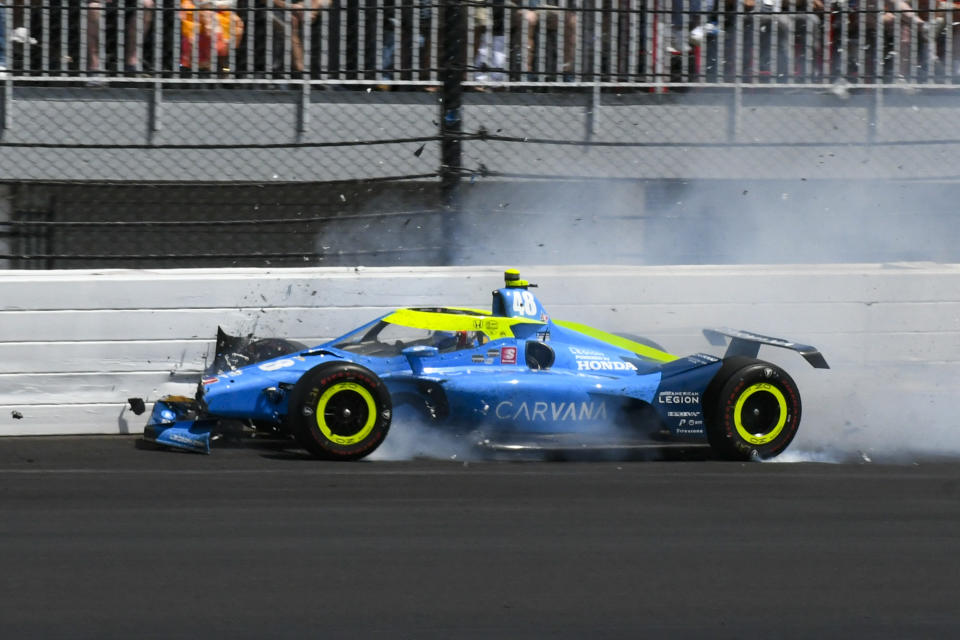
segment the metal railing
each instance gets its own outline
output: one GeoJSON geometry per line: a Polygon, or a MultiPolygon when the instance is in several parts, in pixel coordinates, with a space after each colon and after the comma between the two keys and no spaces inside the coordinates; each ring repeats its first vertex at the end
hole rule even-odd
{"type": "Polygon", "coordinates": [[[925,85],[952,85],[960,74],[960,7],[938,0],[846,0],[825,4],[814,0],[555,0],[559,3],[457,2],[466,19],[453,34],[445,27],[444,12],[448,2],[378,0],[118,0],[61,2],[17,2],[0,8],[0,61],[6,77],[55,82],[74,80],[96,84],[148,79],[245,81],[253,84],[295,80],[338,84],[429,85],[439,83],[446,38],[455,38],[465,62],[461,79],[467,83],[505,85],[596,83],[668,85],[700,84],[819,84],[843,81],[867,85],[896,82],[925,85]]]}

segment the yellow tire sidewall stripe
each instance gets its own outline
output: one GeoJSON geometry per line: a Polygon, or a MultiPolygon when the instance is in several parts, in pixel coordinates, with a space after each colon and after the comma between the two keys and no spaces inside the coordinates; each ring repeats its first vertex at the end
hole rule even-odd
{"type": "Polygon", "coordinates": [[[787,421],[788,414],[786,398],[781,390],[775,386],[761,381],[752,385],[741,393],[735,405],[733,415],[735,427],[740,437],[748,443],[756,445],[762,445],[770,443],[780,435],[787,421]],[[756,435],[749,432],[744,426],[742,420],[742,413],[743,407],[749,397],[758,392],[770,393],[778,402],[780,413],[778,421],[774,428],[766,434],[756,435]]]}
{"type": "Polygon", "coordinates": [[[377,412],[375,399],[369,390],[362,385],[352,382],[341,382],[331,386],[325,390],[318,400],[315,414],[318,428],[329,441],[339,445],[352,445],[361,442],[372,432],[377,420],[377,412]],[[354,392],[361,396],[366,403],[368,410],[368,417],[366,422],[357,433],[346,436],[333,433],[325,419],[325,409],[331,399],[337,394],[345,391],[354,392]]]}

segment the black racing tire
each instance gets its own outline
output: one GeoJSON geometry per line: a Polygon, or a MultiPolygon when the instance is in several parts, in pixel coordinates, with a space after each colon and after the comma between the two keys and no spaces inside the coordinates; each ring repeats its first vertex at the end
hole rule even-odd
{"type": "Polygon", "coordinates": [[[781,368],[773,364],[752,358],[736,356],[726,359],[718,372],[708,386],[703,398],[703,406],[709,443],[716,454],[726,459],[741,460],[773,458],[783,452],[795,437],[799,426],[802,406],[799,391],[793,379],[781,368]]]}
{"type": "Polygon", "coordinates": [[[331,362],[315,367],[302,376],[292,391],[286,423],[290,431],[307,451],[318,458],[334,460],[357,460],[370,454],[382,443],[388,432],[392,418],[392,406],[389,392],[378,376],[365,367],[351,363],[331,362]]]}

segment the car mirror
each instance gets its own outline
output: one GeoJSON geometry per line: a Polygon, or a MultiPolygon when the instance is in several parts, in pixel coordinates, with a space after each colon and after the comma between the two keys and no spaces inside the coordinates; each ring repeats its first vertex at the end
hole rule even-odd
{"type": "Polygon", "coordinates": [[[419,345],[407,347],[402,350],[402,354],[407,358],[409,362],[414,374],[419,375],[423,370],[423,359],[439,355],[439,351],[436,346],[419,345]]]}

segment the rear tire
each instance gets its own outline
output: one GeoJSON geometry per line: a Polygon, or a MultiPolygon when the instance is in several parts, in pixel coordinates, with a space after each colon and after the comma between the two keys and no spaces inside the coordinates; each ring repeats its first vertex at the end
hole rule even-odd
{"type": "Polygon", "coordinates": [[[703,403],[708,439],[714,451],[723,458],[738,460],[748,460],[755,457],[768,459],[780,454],[790,444],[798,430],[801,414],[801,403],[799,391],[794,381],[784,370],[770,363],[746,357],[732,357],[727,359],[706,390],[703,403]]]}
{"type": "Polygon", "coordinates": [[[382,443],[387,434],[392,418],[392,409],[390,395],[382,381],[370,370],[359,365],[340,362],[322,364],[309,371],[298,381],[291,395],[286,424],[301,445],[315,457],[337,460],[356,460],[369,455],[382,443]]]}

